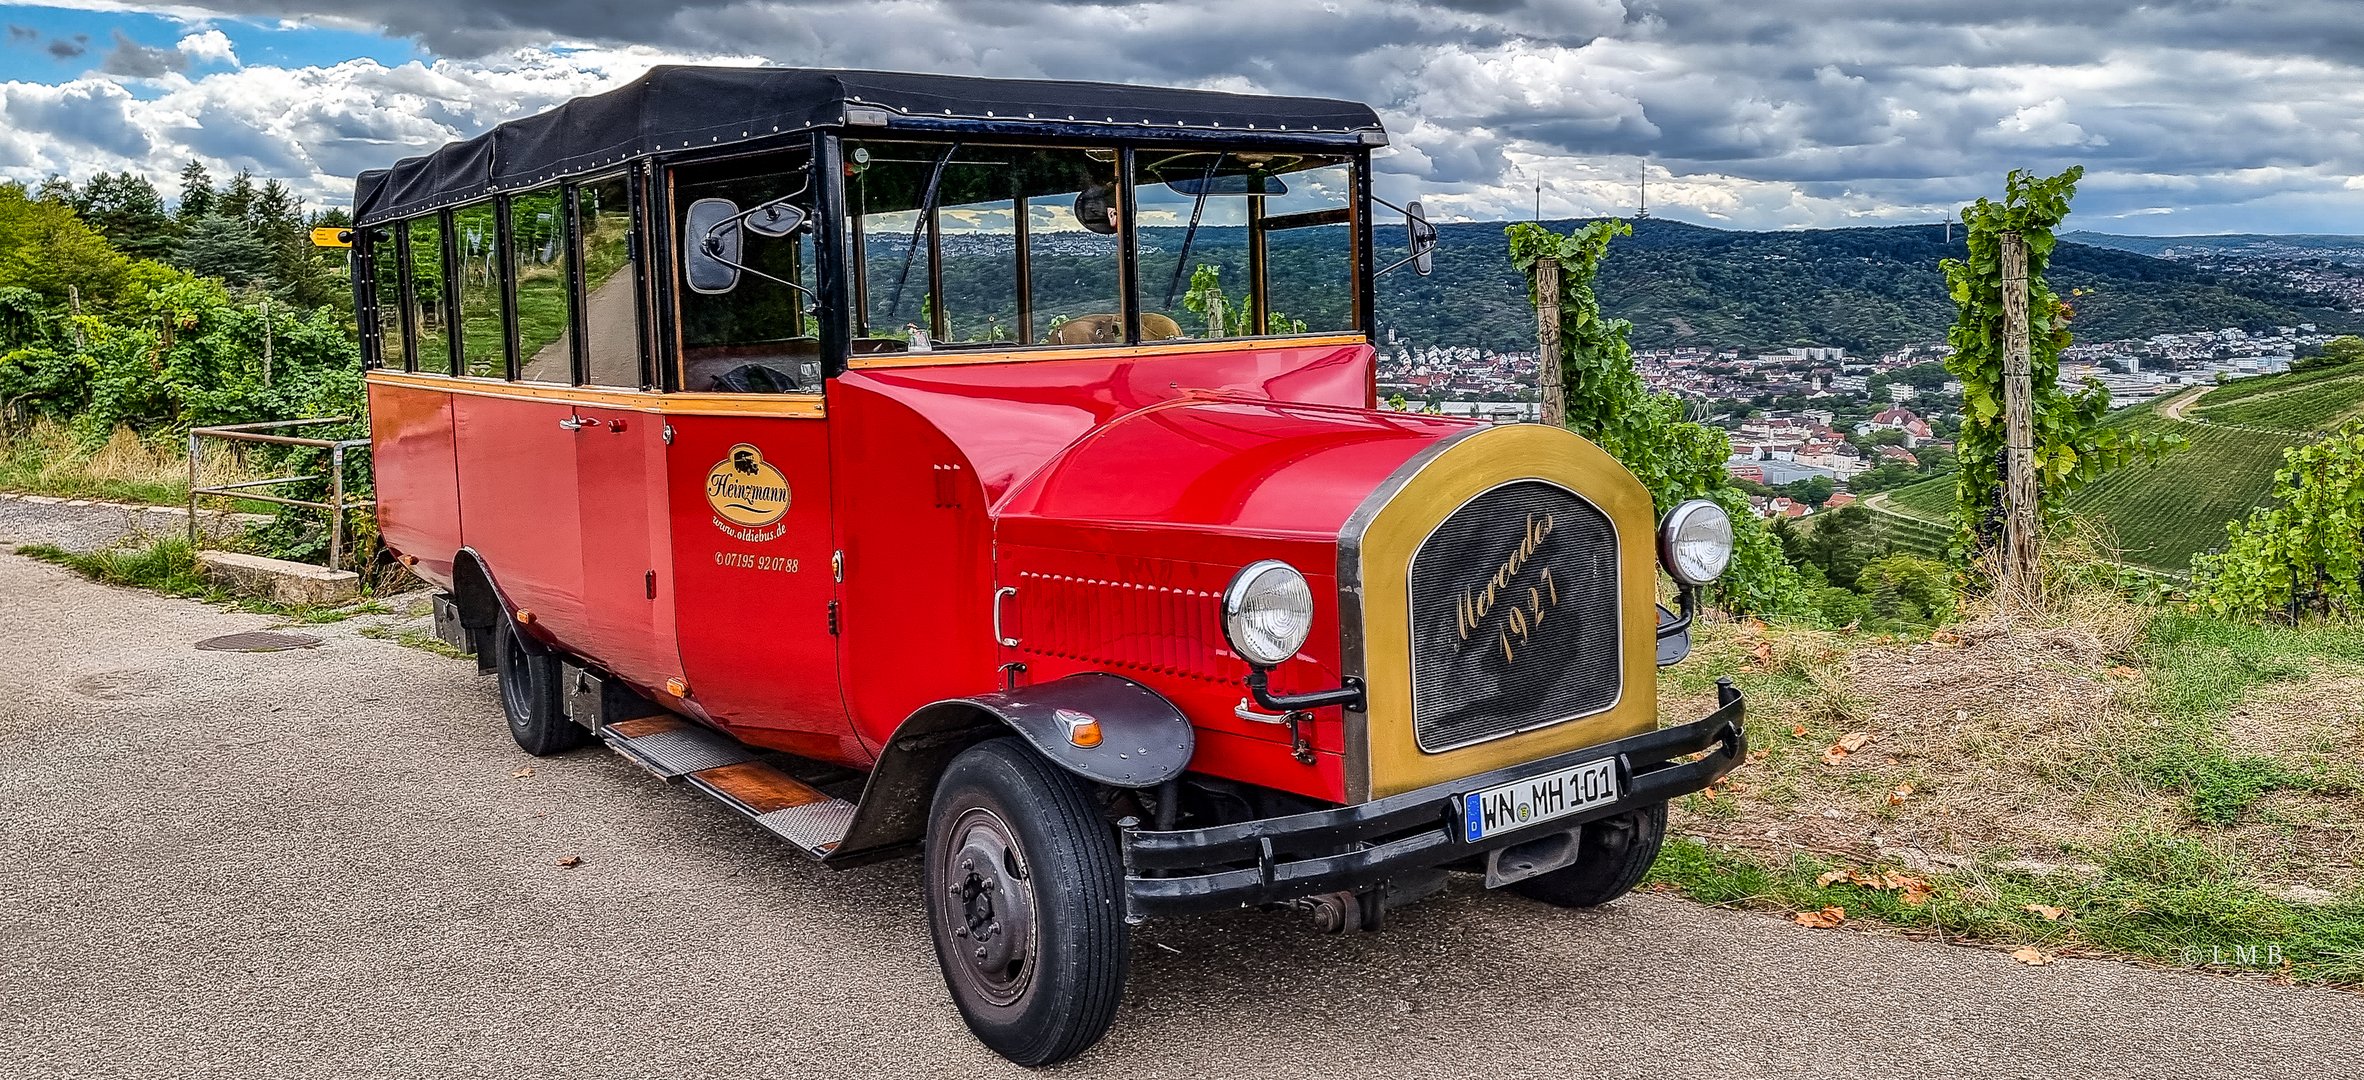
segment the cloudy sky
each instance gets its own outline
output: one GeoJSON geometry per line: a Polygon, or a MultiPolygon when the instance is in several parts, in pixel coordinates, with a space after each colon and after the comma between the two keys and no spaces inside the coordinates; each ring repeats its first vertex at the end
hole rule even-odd
{"type": "Polygon", "coordinates": [[[189,158],[286,179],[315,206],[347,201],[352,174],[630,79],[657,62],[763,63],[1092,79],[1351,97],[1377,106],[1395,139],[1380,166],[1382,195],[1418,195],[1455,218],[1494,219],[1532,214],[1538,182],[1545,215],[1629,213],[1645,168],[1655,214],[1737,229],[1931,222],[1998,186],[2008,168],[2089,167],[2072,226],[2149,235],[2233,231],[2364,233],[2364,0],[1317,0],[1206,0],[1117,4],[1078,0],[257,0],[65,0],[49,5],[0,4],[0,179],[133,168],[164,182],[189,158]]]}

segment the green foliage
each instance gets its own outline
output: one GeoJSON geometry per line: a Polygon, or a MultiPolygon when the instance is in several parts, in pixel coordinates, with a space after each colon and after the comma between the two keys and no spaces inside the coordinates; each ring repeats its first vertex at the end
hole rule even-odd
{"type": "Polygon", "coordinates": [[[176,222],[166,211],[157,190],[143,177],[125,170],[116,174],[100,173],[87,182],[71,201],[77,215],[124,253],[136,258],[158,258],[171,250],[177,238],[176,222]]]}
{"type": "MultiPolygon", "coordinates": [[[[341,415],[360,417],[364,406],[358,347],[342,305],[290,303],[287,299],[334,277],[306,250],[298,256],[310,269],[290,269],[300,236],[294,203],[278,185],[249,182],[215,205],[220,214],[198,213],[166,227],[188,230],[198,264],[253,283],[244,290],[149,259],[129,258],[76,214],[63,184],[51,199],[29,198],[20,186],[0,183],[0,420],[62,424],[80,449],[95,450],[123,429],[170,446],[189,427],[341,415]],[[217,264],[207,252],[225,253],[217,264]]],[[[323,472],[313,450],[263,449],[248,453],[250,466],[293,473],[323,472]]],[[[299,533],[319,540],[316,521],[306,530],[305,511],[288,511],[277,524],[285,534],[270,549],[289,555],[299,533]]],[[[366,455],[354,455],[346,491],[367,497],[366,455]]],[[[281,494],[318,499],[327,487],[322,481],[311,490],[283,488],[281,494]]],[[[38,471],[33,463],[10,460],[8,472],[38,471]]],[[[358,423],[345,432],[307,431],[318,436],[359,435],[358,423]]],[[[123,203],[118,183],[100,194],[123,203]]]]}
{"type": "MultiPolygon", "coordinates": [[[[1220,266],[1202,263],[1195,266],[1190,276],[1189,288],[1181,300],[1185,309],[1203,320],[1203,336],[1210,338],[1247,336],[1254,334],[1252,309],[1246,297],[1235,302],[1226,296],[1220,281],[1220,266]]],[[[1268,333],[1277,334],[1305,333],[1308,325],[1302,320],[1294,319],[1280,312],[1267,310],[1268,333]]],[[[1187,325],[1182,328],[1187,335],[1193,329],[1187,325]]]]}
{"type": "Polygon", "coordinates": [[[68,551],[51,545],[34,545],[18,548],[17,553],[66,567],[102,583],[151,589],[175,595],[213,597],[216,589],[197,571],[194,550],[184,537],[165,537],[142,544],[129,544],[88,553],[68,551]]]}
{"type": "Polygon", "coordinates": [[[1886,531],[1868,510],[1859,505],[1850,505],[1810,518],[1803,529],[1787,521],[1777,523],[1773,531],[1782,541],[1785,555],[1795,566],[1814,568],[1827,583],[1843,588],[1854,589],[1864,566],[1890,549],[1886,531]]]}
{"type": "Polygon", "coordinates": [[[2291,365],[2291,371],[2302,372],[2339,367],[2364,360],[2364,338],[2353,335],[2343,335],[2332,339],[2311,353],[2304,351],[2291,365]]]}
{"type": "Polygon", "coordinates": [[[1568,427],[1599,445],[1629,469],[1650,493],[1661,515],[1685,498],[1713,498],[1732,517],[1735,549],[1731,565],[1715,587],[1719,601],[1733,610],[1766,614],[1803,614],[1810,610],[1803,582],[1728,476],[1729,440],[1723,432],[1686,420],[1686,407],[1679,398],[1649,392],[1634,367],[1628,342],[1629,322],[1604,318],[1594,285],[1613,238],[1631,233],[1623,222],[1595,222],[1563,237],[1533,223],[1515,223],[1506,229],[1513,266],[1531,277],[1539,259],[1556,259],[1561,269],[1561,337],[1559,362],[1566,393],[1568,427]]]}
{"type": "Polygon", "coordinates": [[[1871,614],[1882,621],[1924,625],[1945,621],[1954,614],[1956,597],[1952,570],[1939,561],[1898,551],[1866,563],[1857,579],[1858,588],[1868,597],[1871,614]]]}
{"type": "Polygon", "coordinates": [[[2364,423],[2350,422],[2330,438],[2286,451],[2284,467],[2275,474],[2273,497],[2279,505],[2255,510],[2248,519],[2230,525],[2223,551],[2194,559],[2193,598],[2220,613],[2254,615],[2285,609],[2295,613],[2355,613],[2364,603],[2364,423]]]}
{"type": "Polygon", "coordinates": [[[2116,467],[2134,460],[2154,460],[2180,443],[2172,435],[2102,426],[2109,396],[2098,385],[2070,394],[2059,386],[2059,357],[2070,341],[2069,323],[2075,312],[2046,282],[2045,271],[2057,242],[2053,230],[2066,215],[2083,168],[2073,167],[2056,177],[2038,178],[2016,169],[2009,175],[2002,203],[1983,198],[1962,212],[1969,258],[1940,263],[1957,310],[1946,367],[1963,385],[1964,420],[1959,442],[1961,468],[1957,475],[1957,526],[1970,545],[1983,551],[1999,540],[2002,476],[2006,453],[2003,385],[2005,341],[2002,239],[2006,233],[2018,233],[2025,241],[2031,352],[2034,460],[2040,476],[2040,502],[2055,515],[2064,496],[2116,467]]]}
{"type": "Polygon", "coordinates": [[[2364,898],[2350,895],[2326,904],[2297,903],[2269,895],[2250,882],[2243,866],[2225,850],[2200,839],[2132,831],[2114,838],[2099,854],[2099,874],[2037,874],[1987,867],[1977,874],[1929,876],[1935,894],[1920,904],[1905,903],[1895,892],[1861,888],[1823,875],[1835,867],[1812,856],[1773,857],[1671,836],[1647,880],[1680,889],[1705,903],[1772,906],[1797,912],[1842,906],[1850,919],[1871,919],[1920,930],[1937,927],[1949,936],[2004,944],[2037,943],[2050,952],[2069,946],[2138,956],[2173,965],[2238,964],[2237,956],[2271,944],[2289,964],[2278,975],[2302,982],[2353,984],[2364,981],[2357,945],[2364,942],[2364,898]],[[2044,920],[2029,905],[2065,908],[2060,921],[2044,920]]]}

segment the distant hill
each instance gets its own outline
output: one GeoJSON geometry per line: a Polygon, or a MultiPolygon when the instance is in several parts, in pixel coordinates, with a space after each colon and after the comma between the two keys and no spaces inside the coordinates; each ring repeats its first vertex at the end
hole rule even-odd
{"type": "MultiPolygon", "coordinates": [[[[1635,324],[1634,341],[1643,345],[1710,344],[1755,347],[1818,344],[1871,353],[1914,342],[1940,341],[1955,315],[1937,266],[1939,259],[1963,254],[1958,227],[1950,245],[1944,225],[1761,232],[1724,231],[1663,219],[1646,219],[1613,248],[1600,283],[1604,309],[1635,324]]],[[[2263,328],[2312,322],[2329,329],[2364,330],[2364,313],[2325,308],[2322,297],[2283,286],[2111,248],[2064,242],[2056,251],[2051,280],[2057,289],[2082,288],[2075,331],[2086,341],[2225,327],[2263,328]]],[[[1520,276],[1508,265],[1502,222],[1442,224],[1434,275],[1422,280],[1405,268],[1379,280],[1381,323],[1416,343],[1474,345],[1506,350],[1533,347],[1533,317],[1520,276]]],[[[1381,223],[1381,265],[1403,252],[1401,228],[1381,223]]],[[[1582,222],[1563,219],[1545,223],[1563,232],[1582,222]]]]}
{"type": "Polygon", "coordinates": [[[2305,234],[2233,234],[2166,236],[2131,236],[2079,231],[2062,234],[2064,241],[2155,256],[2169,251],[2182,255],[2206,254],[2283,259],[2323,259],[2364,266],[2364,236],[2305,234]]]}

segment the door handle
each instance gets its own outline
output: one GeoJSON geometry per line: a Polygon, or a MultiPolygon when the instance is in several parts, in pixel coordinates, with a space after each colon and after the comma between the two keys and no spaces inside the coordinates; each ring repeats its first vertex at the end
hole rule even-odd
{"type": "Polygon", "coordinates": [[[596,421],[573,416],[558,420],[558,426],[563,430],[571,432],[578,431],[588,426],[594,425],[596,421]]]}
{"type": "Polygon", "coordinates": [[[1020,643],[1019,639],[1006,636],[1003,629],[1002,613],[1004,600],[1017,594],[1018,590],[1014,587],[1000,587],[995,593],[992,606],[992,631],[994,637],[1000,645],[1007,647],[1017,647],[1020,643]]]}

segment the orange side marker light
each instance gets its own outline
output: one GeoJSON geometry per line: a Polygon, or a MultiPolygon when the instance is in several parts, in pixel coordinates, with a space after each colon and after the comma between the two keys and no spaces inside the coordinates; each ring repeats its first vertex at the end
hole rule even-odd
{"type": "Polygon", "coordinates": [[[1068,742],[1079,748],[1089,749],[1102,745],[1103,733],[1098,719],[1090,714],[1074,710],[1060,709],[1054,712],[1054,719],[1065,725],[1068,742]]]}

